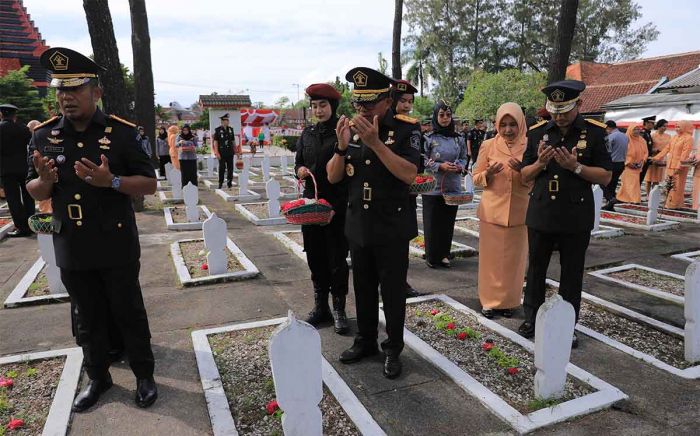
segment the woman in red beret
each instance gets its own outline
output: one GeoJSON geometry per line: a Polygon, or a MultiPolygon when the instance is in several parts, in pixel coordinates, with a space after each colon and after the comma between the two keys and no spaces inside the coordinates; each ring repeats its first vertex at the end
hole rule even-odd
{"type": "Polygon", "coordinates": [[[311,111],[318,123],[304,129],[296,146],[295,170],[297,178],[305,182],[303,197],[314,199],[317,190],[318,198],[327,200],[333,207],[335,214],[330,224],[324,226],[312,225],[302,225],[303,242],[314,288],[315,304],[306,321],[315,326],[327,322],[333,322],[336,333],[341,334],[347,333],[349,329],[345,309],[349,272],[346,260],[348,253],[348,244],[344,234],[345,217],[348,199],[347,185],[345,183],[331,184],[327,179],[326,164],[333,157],[336,140],[335,127],[338,121],[336,113],[341,96],[333,86],[326,84],[312,84],[305,91],[310,100],[311,111]],[[333,310],[329,307],[328,300],[329,292],[332,296],[333,310]],[[309,175],[315,179],[316,186],[309,175]]]}

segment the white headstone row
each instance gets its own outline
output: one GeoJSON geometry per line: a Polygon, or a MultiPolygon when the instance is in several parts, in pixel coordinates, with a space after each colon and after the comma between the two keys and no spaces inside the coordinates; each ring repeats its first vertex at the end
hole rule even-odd
{"type": "Polygon", "coordinates": [[[226,222],[213,213],[208,219],[204,221],[202,228],[203,234],[204,244],[208,252],[207,259],[208,271],[209,275],[215,275],[222,274],[227,272],[228,257],[226,252],[227,238],[227,229],[226,222]]]}
{"type": "Polygon", "coordinates": [[[646,225],[652,225],[656,223],[658,215],[658,210],[660,205],[661,197],[661,189],[659,185],[655,185],[652,189],[648,195],[648,209],[646,221],[646,225]]]}
{"type": "Polygon", "coordinates": [[[183,193],[184,200],[187,219],[188,222],[199,222],[198,194],[198,188],[188,181],[188,184],[182,189],[183,193]]]}
{"type": "Polygon", "coordinates": [[[694,261],[687,269],[685,275],[684,311],[685,321],[685,360],[692,363],[700,361],[700,261],[694,261]]]}

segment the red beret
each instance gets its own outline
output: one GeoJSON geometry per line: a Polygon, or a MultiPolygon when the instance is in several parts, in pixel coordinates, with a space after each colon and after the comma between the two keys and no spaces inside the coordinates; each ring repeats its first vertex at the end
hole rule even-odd
{"type": "Polygon", "coordinates": [[[399,93],[410,94],[414,94],[418,93],[418,89],[414,87],[411,83],[406,80],[399,80],[395,81],[394,85],[394,89],[399,93]]]}
{"type": "Polygon", "coordinates": [[[313,84],[307,87],[305,91],[308,96],[313,100],[321,99],[336,100],[338,101],[341,100],[341,94],[332,86],[328,84],[324,83],[320,83],[316,84],[313,84]]]}

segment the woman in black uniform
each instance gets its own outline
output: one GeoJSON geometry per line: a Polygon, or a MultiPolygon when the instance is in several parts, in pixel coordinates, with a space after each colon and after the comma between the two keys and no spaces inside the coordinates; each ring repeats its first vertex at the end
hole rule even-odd
{"type": "Polygon", "coordinates": [[[345,216],[348,198],[347,187],[344,183],[330,184],[327,177],[326,165],[333,155],[336,142],[335,126],[338,120],[336,113],[341,97],[335,88],[327,84],[312,84],[305,91],[310,99],[311,110],[318,123],[303,130],[296,148],[295,170],[297,178],[305,182],[303,197],[308,198],[315,198],[314,184],[309,174],[313,174],[318,187],[318,198],[327,200],[333,207],[335,214],[330,224],[324,226],[314,225],[302,225],[302,231],[305,250],[314,288],[315,304],[306,321],[315,326],[325,322],[333,321],[336,333],[343,334],[349,330],[345,309],[349,272],[346,260],[348,253],[348,245],[344,233],[345,216]],[[329,292],[332,296],[333,308],[332,313],[328,303],[329,292]]]}

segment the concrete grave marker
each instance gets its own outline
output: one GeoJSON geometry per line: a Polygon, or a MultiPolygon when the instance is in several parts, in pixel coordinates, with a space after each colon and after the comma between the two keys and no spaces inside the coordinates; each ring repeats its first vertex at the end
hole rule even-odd
{"type": "Polygon", "coordinates": [[[187,218],[188,222],[199,222],[198,194],[198,188],[189,182],[183,189],[183,194],[187,218]]]}
{"type": "Polygon", "coordinates": [[[268,154],[264,154],[264,156],[261,165],[263,176],[264,181],[267,182],[270,178],[270,158],[268,154]]]}
{"type": "Polygon", "coordinates": [[[214,156],[210,155],[205,156],[207,171],[207,177],[212,178],[214,175],[215,164],[215,160],[214,156]]]}
{"type": "Polygon", "coordinates": [[[172,164],[170,163],[166,163],[164,167],[165,169],[165,175],[164,175],[168,182],[168,183],[172,185],[172,171],[174,168],[172,164]]]}
{"type": "Polygon", "coordinates": [[[322,436],[322,415],[318,405],[322,398],[322,361],[320,336],[315,328],[308,324],[297,320],[290,309],[287,321],[279,326],[272,335],[269,344],[269,355],[278,404],[283,411],[282,420],[283,433],[287,436],[322,436]]]}
{"type": "Polygon", "coordinates": [[[248,194],[248,188],[249,174],[251,162],[250,156],[244,156],[242,160],[243,160],[243,168],[239,177],[239,195],[243,196],[248,194]]]}
{"type": "Polygon", "coordinates": [[[656,185],[650,192],[648,196],[648,208],[646,224],[649,225],[655,224],[657,222],[658,210],[660,204],[661,198],[661,189],[659,185],[656,185]]]}
{"type": "Polygon", "coordinates": [[[275,179],[270,179],[266,184],[266,191],[268,199],[267,208],[268,206],[268,218],[275,218],[280,216],[280,205],[279,201],[280,193],[280,186],[279,182],[275,179]]]}
{"type": "Polygon", "coordinates": [[[685,327],[685,360],[692,363],[700,361],[700,261],[695,261],[687,268],[685,276],[685,301],[684,305],[685,327]]]}
{"type": "Polygon", "coordinates": [[[535,325],[535,366],[537,370],[534,380],[534,390],[536,398],[548,399],[561,397],[564,393],[567,372],[566,368],[569,362],[575,322],[575,312],[573,306],[564,300],[559,294],[555,294],[546,301],[538,310],[535,325]]]}
{"type": "Polygon", "coordinates": [[[593,231],[598,231],[600,224],[600,214],[602,209],[603,197],[603,191],[599,185],[594,185],[592,189],[594,202],[594,226],[593,231]]]}
{"type": "Polygon", "coordinates": [[[66,289],[61,280],[60,275],[60,271],[56,264],[56,258],[54,249],[53,236],[45,234],[37,234],[37,238],[41,256],[46,264],[45,269],[45,274],[47,278],[49,289],[51,294],[58,294],[67,293],[66,289]]]}
{"type": "Polygon", "coordinates": [[[174,168],[171,172],[171,184],[172,200],[182,200],[182,178],[180,170],[174,168]]]}
{"type": "Polygon", "coordinates": [[[222,274],[227,272],[227,263],[228,258],[226,253],[227,235],[227,231],[226,222],[222,219],[218,217],[213,213],[203,224],[203,231],[204,245],[209,252],[207,256],[208,271],[210,275],[222,274]]]}

